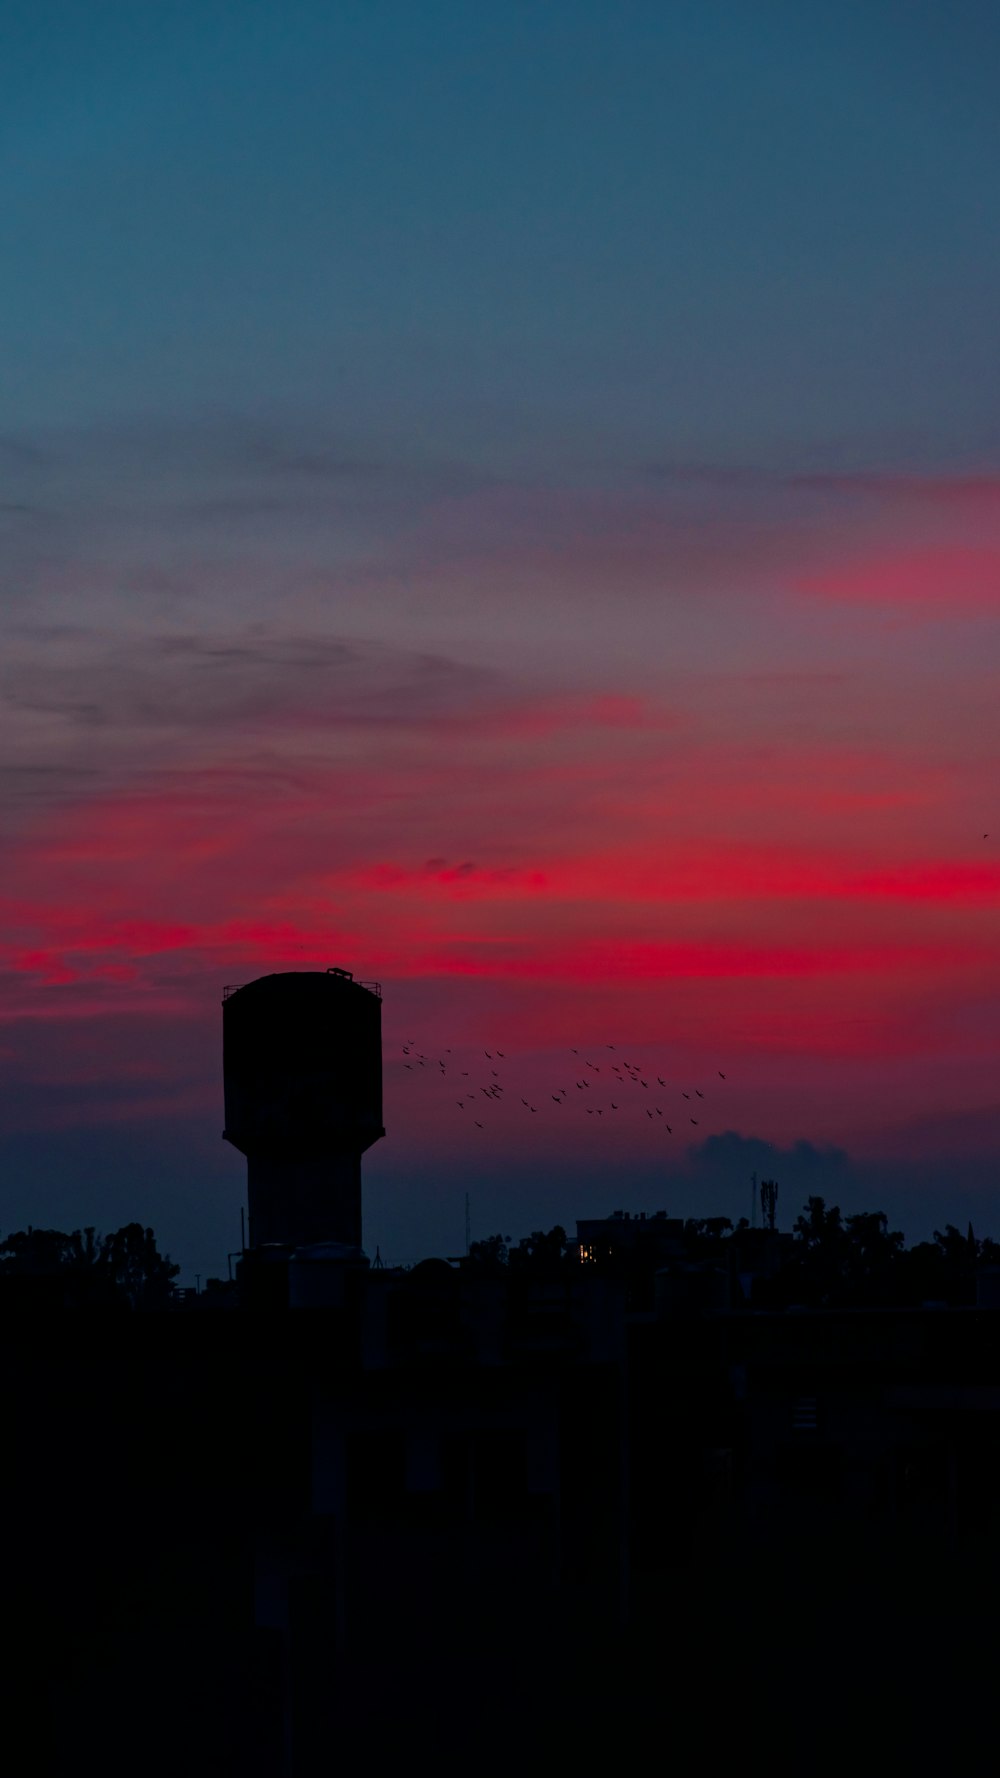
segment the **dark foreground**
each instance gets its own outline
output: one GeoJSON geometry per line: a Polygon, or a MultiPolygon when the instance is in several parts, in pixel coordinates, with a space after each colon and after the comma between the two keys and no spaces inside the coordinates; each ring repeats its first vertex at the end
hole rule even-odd
{"type": "Polygon", "coordinates": [[[285,1778],[406,1766],[442,1772],[765,1768],[772,1771],[994,1769],[1000,1568],[1000,1316],[996,1311],[850,1317],[616,1316],[608,1293],[538,1299],[520,1321],[496,1290],[464,1306],[480,1344],[449,1355],[449,1284],[426,1289],[366,1284],[353,1308],[288,1313],[4,1315],[3,1320],[3,1658],[0,1695],[11,1773],[243,1773],[285,1778]]]}

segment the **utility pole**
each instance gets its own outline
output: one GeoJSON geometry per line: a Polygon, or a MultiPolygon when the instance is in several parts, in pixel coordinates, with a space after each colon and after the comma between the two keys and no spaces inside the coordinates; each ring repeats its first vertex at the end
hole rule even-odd
{"type": "Polygon", "coordinates": [[[467,1257],[469,1253],[471,1245],[470,1202],[469,1193],[465,1192],[465,1252],[467,1257]]]}
{"type": "Polygon", "coordinates": [[[751,1219],[751,1227],[756,1228],[757,1198],[757,1176],[755,1171],[752,1175],[751,1219]]]}

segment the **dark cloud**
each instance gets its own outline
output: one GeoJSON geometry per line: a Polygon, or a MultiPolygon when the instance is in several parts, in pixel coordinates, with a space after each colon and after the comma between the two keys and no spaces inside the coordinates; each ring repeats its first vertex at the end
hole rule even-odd
{"type": "MultiPolygon", "coordinates": [[[[238,640],[221,634],[156,634],[123,642],[101,632],[54,652],[64,638],[53,630],[39,635],[39,647],[0,667],[0,696],[10,712],[61,716],[69,726],[115,725],[119,730],[158,728],[174,730],[232,728],[263,717],[294,728],[303,724],[407,726],[469,702],[481,688],[498,682],[488,669],[472,669],[447,657],[334,637],[286,635],[253,626],[241,629],[238,640]]],[[[21,625],[19,635],[27,640],[31,630],[21,625]]]]}
{"type": "Polygon", "coordinates": [[[152,417],[58,430],[41,439],[0,439],[4,544],[0,591],[7,608],[69,597],[116,602],[133,613],[144,600],[169,608],[191,598],[241,604],[276,574],[310,573],[309,563],[342,574],[351,562],[362,568],[399,533],[412,527],[427,504],[483,485],[484,478],[461,461],[440,461],[417,446],[388,455],[316,421],[301,418],[202,414],[174,420],[152,417]]]}
{"type": "MultiPolygon", "coordinates": [[[[484,475],[465,464],[422,456],[418,451],[387,453],[368,450],[362,439],[301,416],[277,415],[262,419],[251,415],[195,413],[183,417],[145,416],[63,428],[40,437],[0,436],[0,471],[29,479],[61,480],[66,489],[98,486],[115,471],[126,471],[131,495],[147,486],[168,498],[185,486],[191,498],[267,498],[267,488],[274,490],[275,505],[284,502],[291,484],[308,484],[314,492],[338,486],[391,485],[413,482],[451,488],[480,485],[484,475]]],[[[120,480],[109,480],[105,492],[116,505],[124,494],[120,480]]]]}
{"type": "Polygon", "coordinates": [[[646,464],[644,477],[660,484],[738,492],[793,492],[914,502],[1000,505],[1000,469],[988,466],[971,472],[964,470],[922,471],[896,467],[824,469],[791,471],[752,464],[727,464],[695,461],[646,464]]]}
{"type": "Polygon", "coordinates": [[[346,446],[344,441],[302,428],[294,429],[236,419],[220,427],[220,435],[228,440],[235,459],[269,474],[286,477],[328,480],[356,480],[382,476],[393,472],[385,461],[367,457],[346,446]]]}
{"type": "Polygon", "coordinates": [[[80,468],[83,464],[126,462],[134,469],[163,469],[187,465],[201,470],[210,462],[221,468],[252,470],[263,474],[351,479],[386,473],[388,466],[358,450],[349,438],[298,418],[259,420],[248,416],[201,413],[175,419],[149,415],[50,430],[42,437],[23,434],[0,436],[0,469],[25,471],[80,468]]]}
{"type": "MultiPolygon", "coordinates": [[[[210,740],[217,756],[238,746],[243,776],[259,769],[276,737],[301,735],[307,752],[318,735],[339,733],[402,735],[408,730],[472,726],[484,694],[493,702],[504,696],[503,676],[486,668],[472,669],[443,655],[333,636],[286,633],[259,623],[229,633],[158,633],[120,639],[105,631],[81,632],[71,625],[21,625],[0,664],[0,807],[24,811],[141,778],[149,785],[158,771],[175,769],[210,740]]],[[[285,758],[279,766],[284,777],[294,776],[295,761],[285,758]]]]}
{"type": "Polygon", "coordinates": [[[748,1197],[751,1175],[755,1172],[761,1177],[774,1175],[785,1180],[787,1184],[810,1195],[823,1195],[847,1179],[852,1165],[847,1151],[837,1147],[819,1147],[803,1138],[784,1149],[764,1139],[727,1131],[710,1137],[687,1151],[686,1170],[708,1183],[731,1183],[743,1176],[747,1181],[748,1197]]]}

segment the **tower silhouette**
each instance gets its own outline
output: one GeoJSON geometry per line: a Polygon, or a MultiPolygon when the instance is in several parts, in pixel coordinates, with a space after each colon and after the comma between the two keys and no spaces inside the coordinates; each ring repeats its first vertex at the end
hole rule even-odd
{"type": "Polygon", "coordinates": [[[382,1120],[381,992],[379,983],[355,981],[350,972],[337,968],[324,971],[274,974],[223,991],[223,1024],[225,1119],[224,1137],[246,1156],[250,1248],[277,1242],[291,1247],[331,1241],[360,1249],[362,1237],[361,1155],[385,1133],[382,1120]]]}

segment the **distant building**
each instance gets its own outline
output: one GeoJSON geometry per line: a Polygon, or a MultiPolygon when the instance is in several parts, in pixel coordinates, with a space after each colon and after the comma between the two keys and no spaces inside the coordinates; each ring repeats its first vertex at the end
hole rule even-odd
{"type": "Polygon", "coordinates": [[[642,1252],[663,1262],[669,1259],[683,1259],[687,1253],[683,1219],[670,1217],[662,1210],[648,1215],[644,1212],[633,1215],[625,1211],[617,1210],[605,1218],[578,1219],[576,1225],[580,1262],[588,1263],[615,1255],[633,1255],[642,1252]]]}

